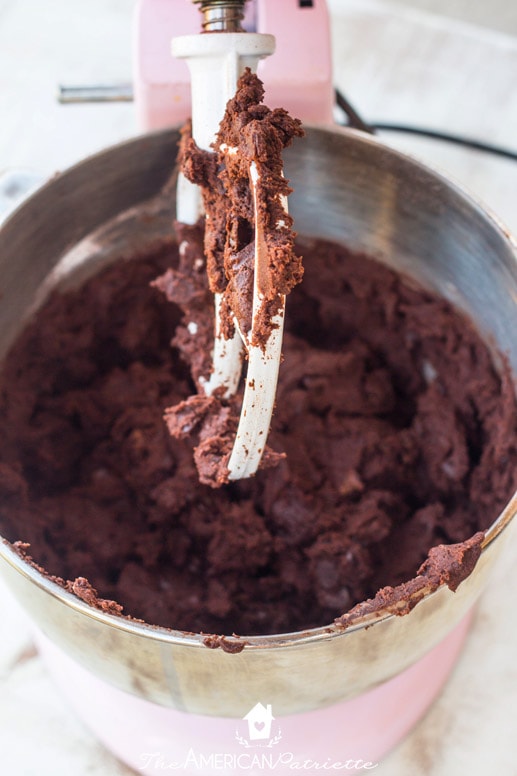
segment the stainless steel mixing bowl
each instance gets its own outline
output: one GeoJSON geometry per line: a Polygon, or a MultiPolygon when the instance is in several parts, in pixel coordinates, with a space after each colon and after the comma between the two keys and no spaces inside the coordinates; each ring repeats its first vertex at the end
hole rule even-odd
{"type": "MultiPolygon", "coordinates": [[[[373,625],[365,620],[344,632],[325,627],[298,633],[249,638],[249,644],[239,655],[205,648],[200,637],[124,620],[94,610],[44,577],[16,555],[7,543],[0,543],[0,572],[41,631],[83,666],[113,685],[159,704],[208,715],[241,717],[249,708],[249,698],[267,698],[278,715],[304,711],[352,697],[399,673],[436,645],[471,608],[484,587],[500,551],[515,530],[517,502],[515,495],[488,533],[478,566],[455,594],[443,587],[420,602],[410,614],[401,618],[382,612],[373,625]]],[[[296,191],[289,202],[300,233],[332,239],[369,253],[441,294],[466,311],[490,343],[505,352],[517,373],[517,268],[515,244],[502,228],[478,205],[446,179],[374,139],[352,131],[313,129],[287,153],[286,170],[296,191]]],[[[36,307],[55,284],[75,284],[103,264],[117,259],[136,236],[145,243],[170,230],[174,202],[158,194],[169,176],[179,134],[171,131],[139,138],[92,157],[51,181],[11,216],[0,232],[0,359],[36,307]]]]}

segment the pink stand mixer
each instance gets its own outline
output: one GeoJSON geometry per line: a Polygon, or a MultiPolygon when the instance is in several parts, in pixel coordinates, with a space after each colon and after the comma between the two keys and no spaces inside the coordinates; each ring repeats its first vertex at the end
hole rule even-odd
{"type": "MultiPolygon", "coordinates": [[[[479,566],[455,594],[443,588],[426,597],[407,617],[396,617],[388,611],[341,632],[324,627],[301,633],[248,638],[249,643],[239,655],[204,648],[201,637],[120,619],[92,609],[28,567],[6,546],[0,547],[1,572],[38,625],[37,642],[51,673],[83,720],[116,756],[144,774],[164,770],[203,774],[305,770],[308,774],[326,770],[369,770],[406,735],[441,690],[461,650],[471,620],[472,609],[497,556],[498,538],[515,513],[515,499],[488,534],[479,566]]],[[[267,105],[284,107],[305,122],[327,128],[310,131],[343,159],[349,144],[358,144],[375,157],[396,156],[374,140],[362,140],[353,133],[338,135],[332,126],[333,96],[327,7],[321,0],[258,0],[248,3],[244,24],[248,34],[266,33],[276,38],[276,54],[260,61],[257,70],[265,84],[267,105]]],[[[191,113],[189,72],[185,62],[170,55],[171,39],[199,33],[200,9],[186,0],[140,0],[136,9],[134,91],[141,129],[158,130],[182,124],[191,113]]],[[[200,3],[208,30],[224,37],[227,20],[244,5],[233,0],[200,3]]],[[[417,164],[397,156],[404,176],[409,180],[417,164]]],[[[509,262],[514,249],[501,242],[501,251],[509,262]]],[[[429,171],[424,175],[448,189],[449,185],[429,171]]]]}

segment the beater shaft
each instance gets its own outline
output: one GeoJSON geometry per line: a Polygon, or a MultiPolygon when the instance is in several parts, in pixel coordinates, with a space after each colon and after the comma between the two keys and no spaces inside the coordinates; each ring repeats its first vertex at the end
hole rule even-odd
{"type": "Polygon", "coordinates": [[[203,16],[202,26],[205,32],[245,32],[242,26],[242,22],[244,15],[244,8],[246,0],[193,0],[193,2],[200,5],[200,9],[203,16]]]}

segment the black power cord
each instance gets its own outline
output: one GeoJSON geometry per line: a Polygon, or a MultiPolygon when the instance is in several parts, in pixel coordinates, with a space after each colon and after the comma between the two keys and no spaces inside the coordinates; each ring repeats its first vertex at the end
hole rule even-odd
{"type": "Polygon", "coordinates": [[[500,156],[517,162],[517,152],[509,149],[457,135],[409,125],[378,122],[370,124],[364,120],[345,96],[336,87],[335,91],[336,103],[344,112],[347,116],[349,121],[348,126],[352,127],[373,135],[379,130],[397,132],[427,137],[474,149],[482,152],[500,156]]]}

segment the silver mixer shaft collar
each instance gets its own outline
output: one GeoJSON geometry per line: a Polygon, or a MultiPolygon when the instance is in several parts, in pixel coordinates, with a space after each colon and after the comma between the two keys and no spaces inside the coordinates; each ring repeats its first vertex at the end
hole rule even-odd
{"type": "Polygon", "coordinates": [[[200,6],[200,10],[203,15],[202,27],[205,32],[244,32],[242,25],[246,0],[194,0],[192,1],[200,6]]]}

